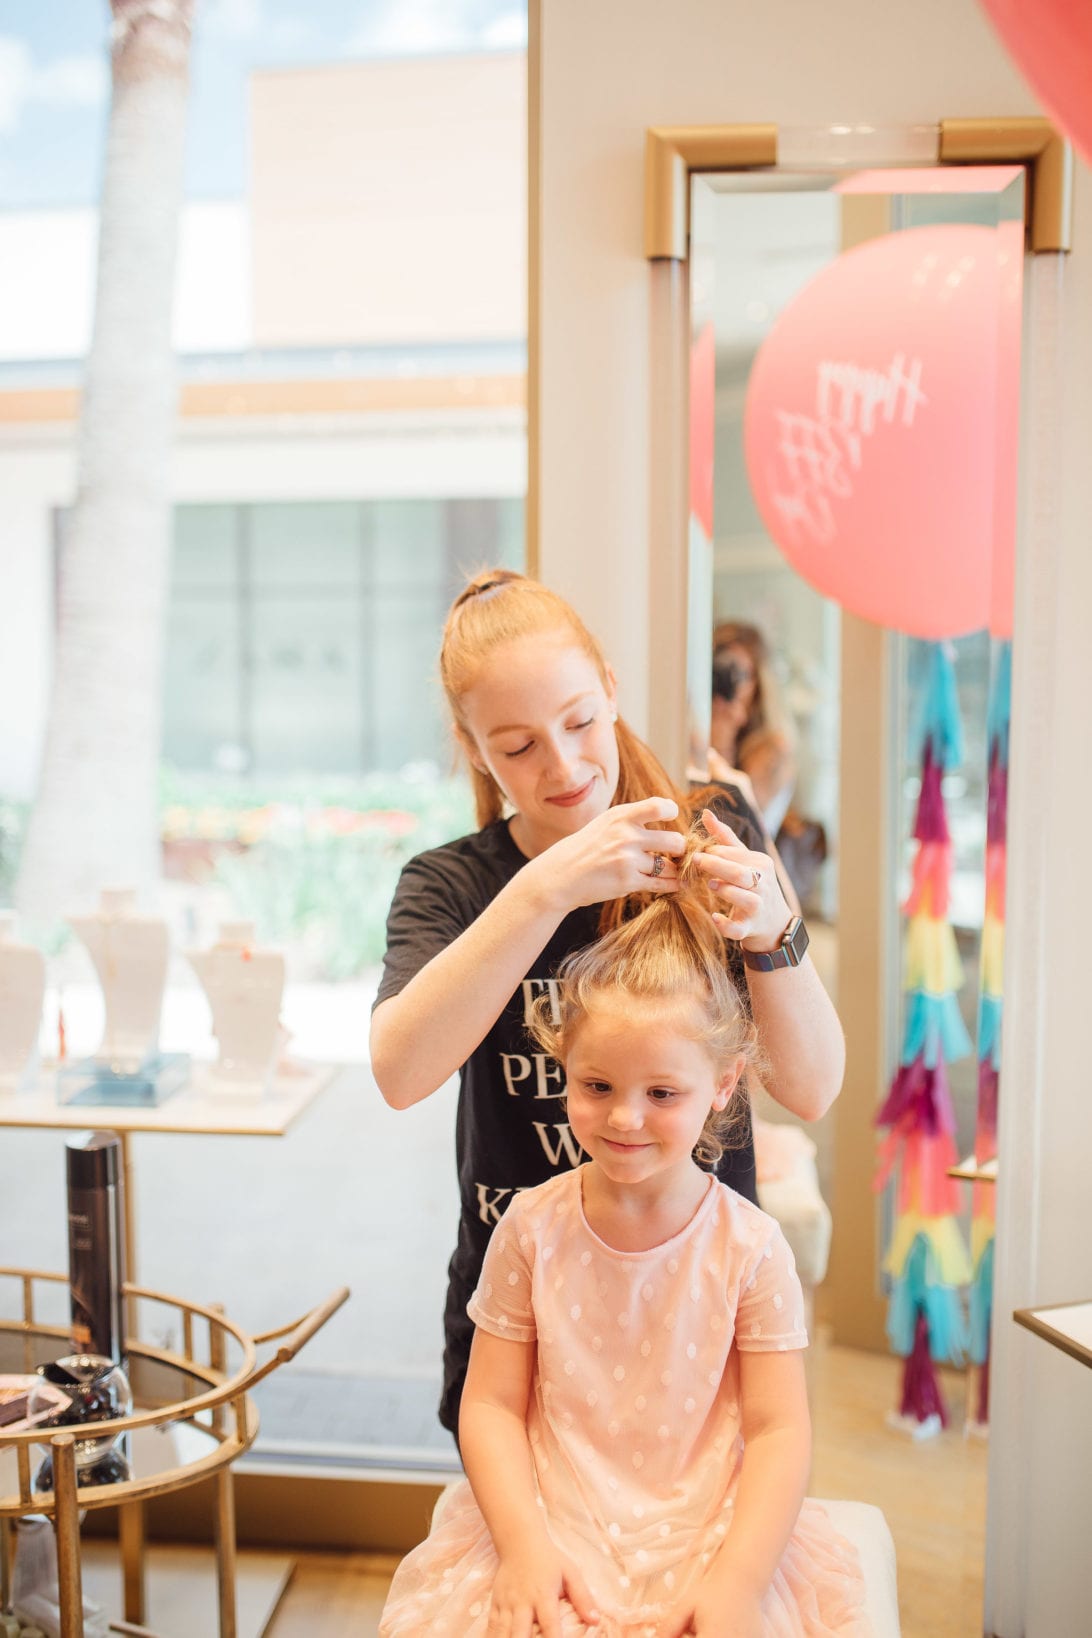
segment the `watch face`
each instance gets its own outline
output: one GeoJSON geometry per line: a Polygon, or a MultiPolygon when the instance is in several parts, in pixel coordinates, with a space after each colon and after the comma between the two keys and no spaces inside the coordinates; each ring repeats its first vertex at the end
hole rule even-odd
{"type": "Polygon", "coordinates": [[[782,941],[782,946],[789,954],[794,965],[799,965],[809,945],[809,937],[805,924],[801,918],[795,918],[786,931],[782,941]]]}

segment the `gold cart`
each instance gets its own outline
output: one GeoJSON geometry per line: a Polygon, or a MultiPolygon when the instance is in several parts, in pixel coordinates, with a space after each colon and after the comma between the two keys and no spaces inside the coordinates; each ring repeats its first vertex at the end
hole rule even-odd
{"type": "MultiPolygon", "coordinates": [[[[126,1343],[134,1409],[126,1418],[93,1424],[95,1435],[122,1436],[133,1477],[119,1483],[77,1486],[76,1439],[84,1428],[0,1433],[0,1611],[10,1608],[13,1520],[29,1513],[49,1515],[56,1533],[60,1594],[61,1638],[84,1638],[78,1518],[82,1509],[118,1507],[126,1618],[110,1630],[136,1635],[147,1631],[136,1623],[144,1606],[144,1503],[149,1498],[212,1478],[216,1487],[215,1536],[220,1638],[236,1638],[235,1525],[232,1463],[252,1445],[259,1429],[257,1412],[248,1394],[258,1382],[292,1358],[349,1297],[344,1287],[296,1323],[251,1337],[215,1306],[205,1307],[134,1285],[125,1286],[131,1316],[139,1304],[154,1304],[157,1334],[180,1339],[180,1351],[156,1346],[133,1334],[126,1343]],[[53,1455],[54,1489],[44,1493],[32,1489],[37,1444],[53,1455]],[[259,1362],[259,1350],[276,1343],[272,1355],[259,1362]]],[[[54,1306],[67,1308],[67,1275],[0,1267],[0,1293],[15,1284],[22,1294],[18,1314],[0,1313],[0,1372],[28,1372],[71,1351],[67,1325],[48,1324],[36,1317],[54,1295],[54,1306]],[[48,1288],[63,1287],[61,1302],[48,1288]]]]}

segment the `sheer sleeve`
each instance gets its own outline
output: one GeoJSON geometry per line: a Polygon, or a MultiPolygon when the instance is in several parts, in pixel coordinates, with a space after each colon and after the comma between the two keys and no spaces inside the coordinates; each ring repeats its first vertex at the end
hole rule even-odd
{"type": "Polygon", "coordinates": [[[468,1315],[477,1326],[498,1337],[525,1342],[535,1340],[537,1333],[532,1298],[532,1275],[534,1248],[530,1235],[521,1227],[518,1196],[492,1234],[486,1252],[479,1283],[467,1306],[468,1315]]]}
{"type": "Polygon", "coordinates": [[[792,1252],[780,1228],[771,1220],[768,1233],[751,1259],[744,1277],[737,1308],[735,1342],[740,1351],[789,1351],[807,1348],[808,1339],[804,1321],[804,1299],[792,1252]]]}

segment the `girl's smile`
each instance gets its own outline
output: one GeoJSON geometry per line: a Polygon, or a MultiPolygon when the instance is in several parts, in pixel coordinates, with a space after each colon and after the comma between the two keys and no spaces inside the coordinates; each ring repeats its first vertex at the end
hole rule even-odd
{"type": "Polygon", "coordinates": [[[566,1058],[567,1108],[571,1130],[608,1187],[637,1188],[658,1195],[679,1187],[689,1194],[702,1178],[691,1157],[711,1109],[724,1109],[740,1072],[736,1060],[722,1074],[699,1036],[692,1008],[688,1003],[646,1006],[640,1010],[623,997],[598,997],[594,1008],[579,1023],[566,1058]]]}

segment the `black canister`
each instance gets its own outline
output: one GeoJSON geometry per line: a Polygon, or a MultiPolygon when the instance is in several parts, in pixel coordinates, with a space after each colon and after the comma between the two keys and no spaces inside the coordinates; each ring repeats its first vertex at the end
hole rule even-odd
{"type": "Polygon", "coordinates": [[[73,1347],[81,1353],[98,1355],[126,1366],[123,1284],[126,1278],[123,1193],[124,1185],[120,1139],[113,1133],[98,1131],[74,1132],[66,1141],[70,1285],[73,1347]]]}

